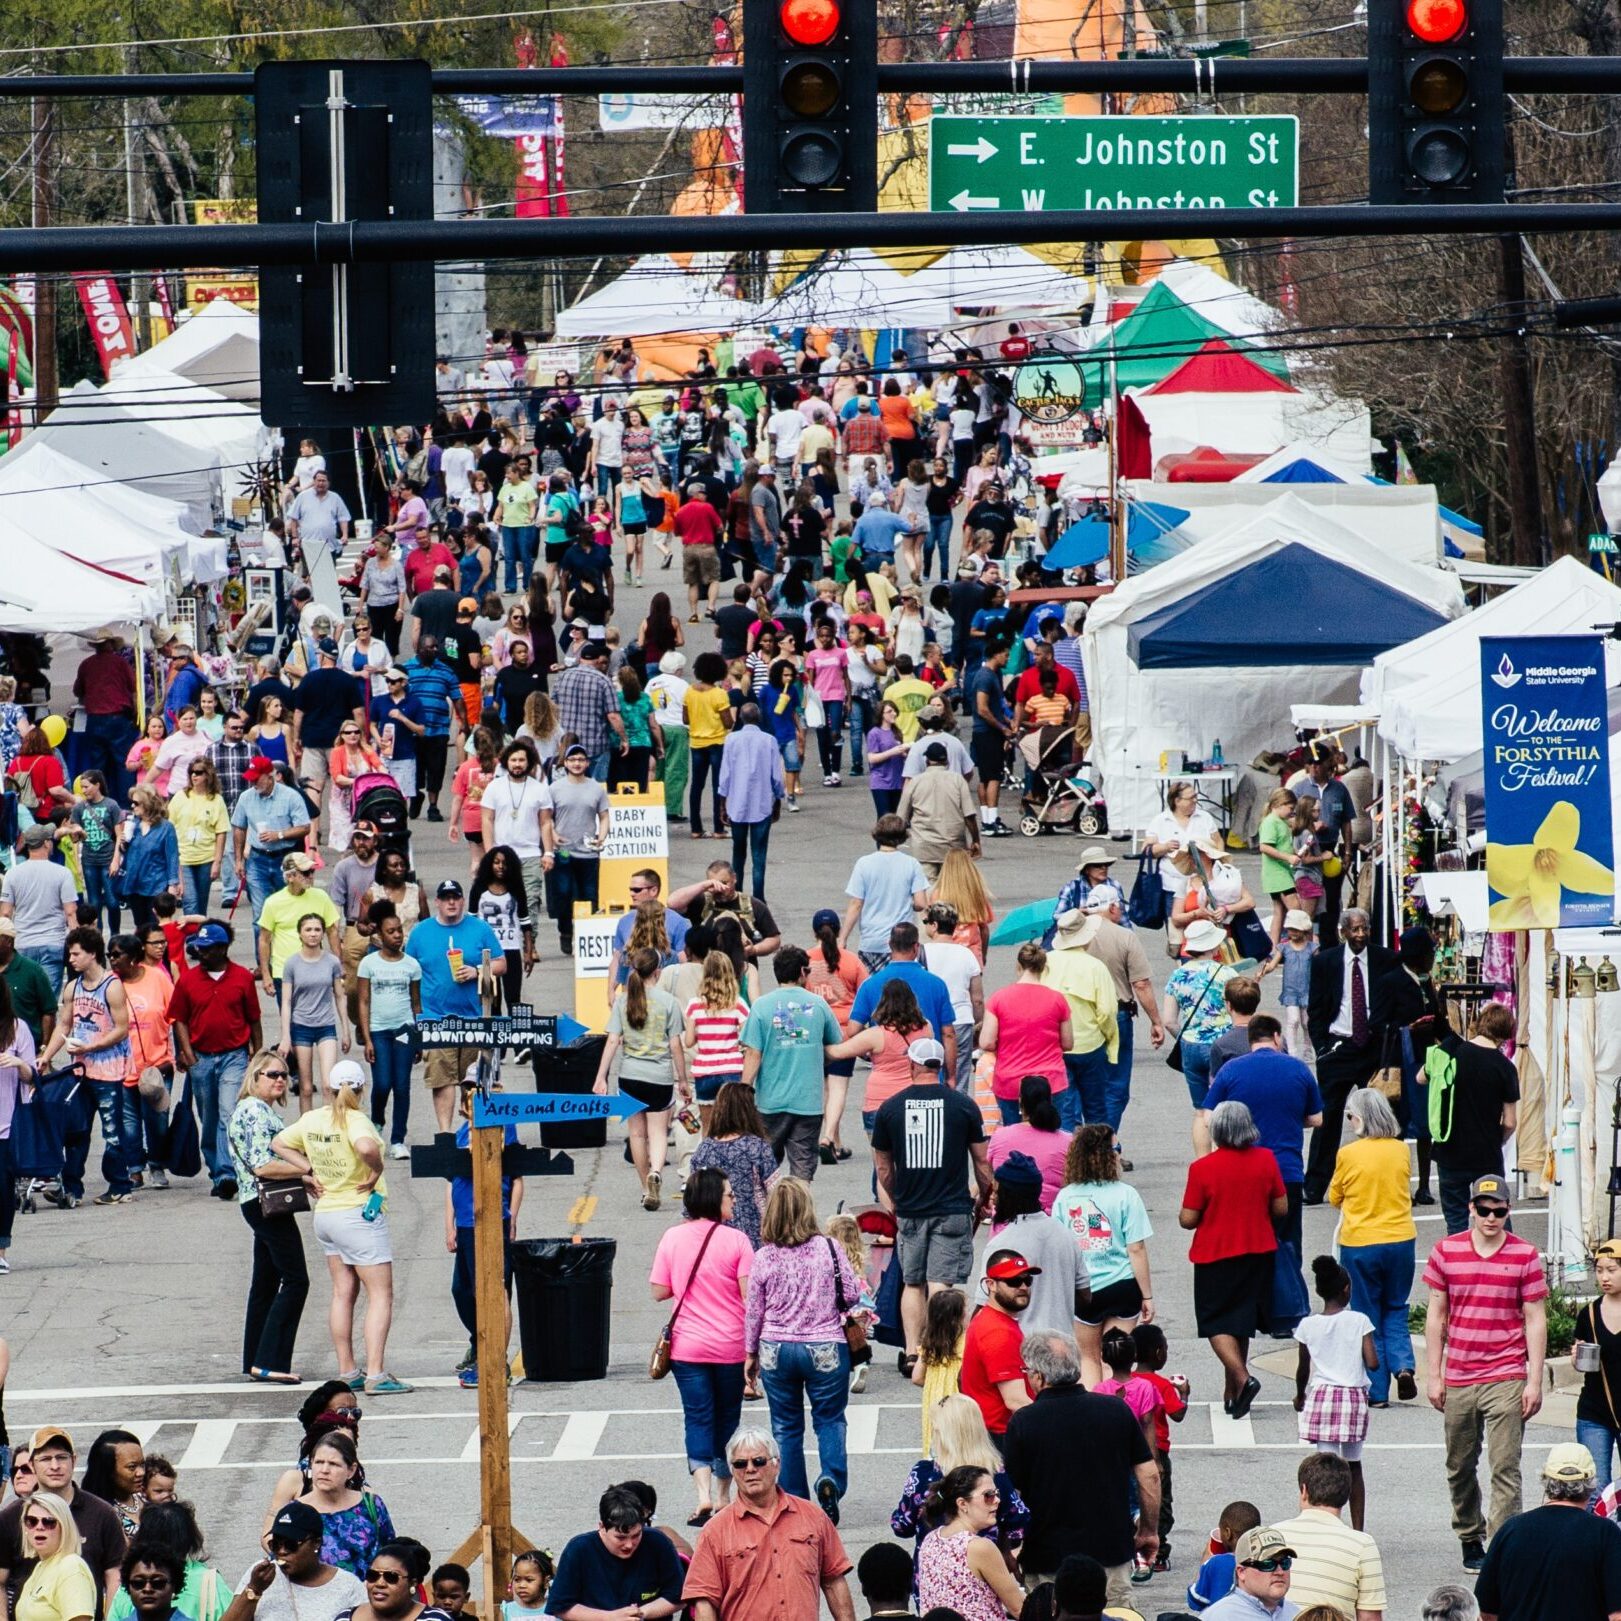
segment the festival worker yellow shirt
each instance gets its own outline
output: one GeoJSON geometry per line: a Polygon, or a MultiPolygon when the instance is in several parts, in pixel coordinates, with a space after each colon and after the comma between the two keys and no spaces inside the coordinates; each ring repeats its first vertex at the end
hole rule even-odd
{"type": "Polygon", "coordinates": [[[325,891],[312,887],[295,896],[286,888],[275,892],[267,899],[261,914],[259,928],[271,936],[271,969],[273,976],[279,978],[285,963],[299,948],[298,923],[302,917],[312,914],[320,916],[324,927],[341,927],[341,914],[325,891]]]}
{"type": "Polygon", "coordinates": [[[183,789],[169,801],[168,816],[177,833],[180,864],[188,866],[210,864],[214,859],[217,835],[229,833],[229,816],[222,796],[193,795],[183,789]]]}
{"type": "Polygon", "coordinates": [[[341,1211],[363,1207],[372,1190],[386,1197],[386,1182],[380,1176],[373,1189],[362,1189],[361,1184],[372,1174],[355,1146],[368,1138],[382,1144],[377,1129],[361,1107],[354,1104],[345,1111],[341,1124],[330,1105],[309,1111],[279,1135],[281,1141],[307,1156],[314,1175],[324,1191],[317,1207],[322,1211],[341,1211]]]}
{"type": "Polygon", "coordinates": [[[59,1554],[38,1564],[23,1585],[15,1609],[17,1621],[70,1621],[95,1614],[97,1603],[97,1585],[85,1561],[76,1555],[59,1554]]]}
{"type": "Polygon", "coordinates": [[[909,744],[917,740],[919,730],[919,711],[937,696],[936,689],[914,676],[894,680],[882,693],[882,700],[894,703],[899,713],[898,730],[902,740],[909,744]]]}

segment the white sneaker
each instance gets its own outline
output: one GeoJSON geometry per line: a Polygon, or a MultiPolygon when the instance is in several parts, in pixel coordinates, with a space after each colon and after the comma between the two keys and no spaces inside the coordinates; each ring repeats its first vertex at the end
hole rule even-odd
{"type": "Polygon", "coordinates": [[[146,1175],[146,1183],[149,1188],[160,1190],[167,1190],[170,1186],[169,1178],[166,1170],[159,1166],[149,1166],[146,1175]]]}
{"type": "Polygon", "coordinates": [[[395,1143],[389,1149],[389,1158],[396,1160],[407,1160],[410,1156],[410,1148],[404,1143],[395,1143]]]}
{"type": "Polygon", "coordinates": [[[839,774],[834,773],[827,780],[825,785],[835,787],[841,786],[842,780],[839,774]]]}
{"type": "Polygon", "coordinates": [[[797,795],[787,797],[786,804],[789,811],[795,813],[799,812],[800,808],[797,795]]]}

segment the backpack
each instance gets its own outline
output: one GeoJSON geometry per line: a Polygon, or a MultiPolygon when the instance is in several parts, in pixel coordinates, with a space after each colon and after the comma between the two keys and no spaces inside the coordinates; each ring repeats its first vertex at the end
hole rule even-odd
{"type": "Polygon", "coordinates": [[[561,529],[569,542],[584,541],[587,537],[587,526],[579,497],[571,494],[565,496],[562,502],[561,529]]]}
{"type": "Polygon", "coordinates": [[[1457,1060],[1440,1046],[1432,1046],[1426,1055],[1424,1069],[1428,1095],[1428,1123],[1432,1142],[1443,1143],[1449,1140],[1455,1113],[1457,1060]]]}
{"type": "Polygon", "coordinates": [[[31,769],[25,768],[7,774],[6,781],[10,789],[15,793],[18,805],[32,812],[38,808],[40,801],[31,769]]]}

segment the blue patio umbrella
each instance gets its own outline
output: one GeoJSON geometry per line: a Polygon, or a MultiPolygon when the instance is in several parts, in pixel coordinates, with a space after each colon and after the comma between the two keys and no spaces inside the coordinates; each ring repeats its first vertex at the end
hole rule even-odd
{"type": "Polygon", "coordinates": [[[1058,896],[1049,899],[1030,903],[1014,909],[994,925],[990,939],[991,946],[1012,944],[1016,945],[1040,938],[1055,916],[1058,896]]]}
{"type": "MultiPolygon", "coordinates": [[[[1053,572],[1089,566],[1107,558],[1109,549],[1110,527],[1106,519],[1084,518],[1072,525],[1061,535],[1043,561],[1046,569],[1053,572]]],[[[1134,501],[1128,505],[1127,530],[1127,549],[1131,552],[1177,527],[1189,517],[1189,511],[1162,503],[1134,501]]]]}

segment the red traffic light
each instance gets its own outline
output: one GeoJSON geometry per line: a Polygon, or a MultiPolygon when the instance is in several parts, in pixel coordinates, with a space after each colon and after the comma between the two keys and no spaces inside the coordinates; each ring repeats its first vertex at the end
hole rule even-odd
{"type": "Polygon", "coordinates": [[[799,46],[815,47],[827,44],[838,31],[841,21],[841,7],[838,0],[781,0],[779,16],[782,29],[790,41],[799,46]]]}
{"type": "Polygon", "coordinates": [[[1439,44],[1456,40],[1465,30],[1468,24],[1468,9],[1466,0],[1408,0],[1406,11],[1408,28],[1420,39],[1429,44],[1439,44]]]}

